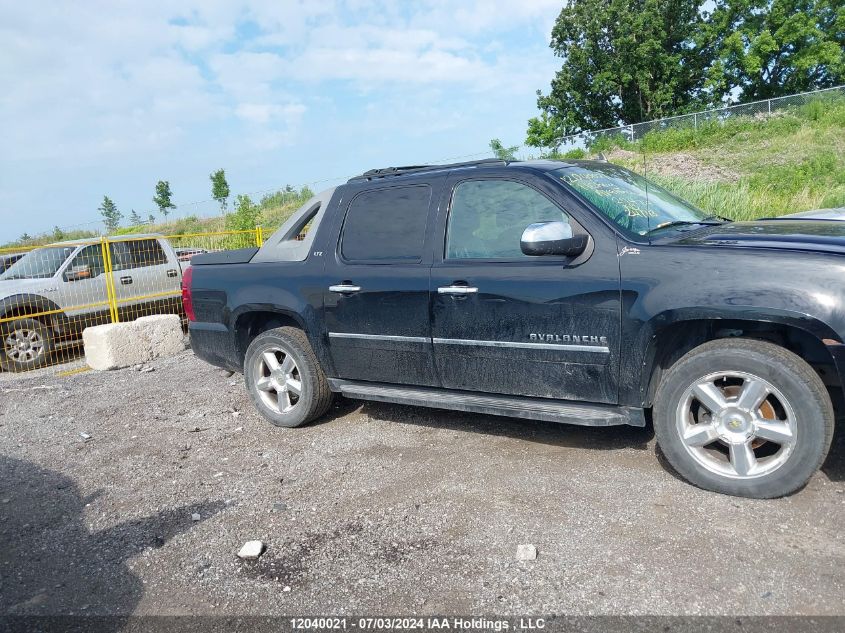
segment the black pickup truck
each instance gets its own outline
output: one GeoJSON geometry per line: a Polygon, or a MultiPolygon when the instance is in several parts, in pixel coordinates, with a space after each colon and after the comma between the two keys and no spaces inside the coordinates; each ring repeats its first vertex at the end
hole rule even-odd
{"type": "Polygon", "coordinates": [[[212,364],[242,373],[258,410],[276,426],[295,427],[323,415],[333,395],[584,425],[653,425],[661,451],[681,475],[698,486],[723,493],[764,498],[786,495],[802,487],[821,465],[830,447],[845,376],[845,223],[796,220],[733,222],[710,216],[635,173],[606,162],[590,161],[492,161],[372,170],[310,200],[260,248],[195,256],[184,278],[183,291],[194,353],[212,364]]]}

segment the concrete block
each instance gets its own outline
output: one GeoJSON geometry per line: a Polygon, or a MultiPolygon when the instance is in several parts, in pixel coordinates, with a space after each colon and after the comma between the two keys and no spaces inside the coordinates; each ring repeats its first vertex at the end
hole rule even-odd
{"type": "Polygon", "coordinates": [[[86,362],[91,368],[98,370],[106,370],[121,367],[130,359],[135,358],[136,354],[133,343],[128,335],[127,324],[106,324],[104,325],[85,328],[83,332],[83,340],[86,362]]]}
{"type": "Polygon", "coordinates": [[[170,356],[185,350],[185,337],[181,325],[181,320],[179,316],[174,314],[167,315],[154,315],[139,318],[131,323],[137,333],[136,335],[145,355],[143,359],[135,362],[145,362],[156,358],[170,356]]]}
{"type": "Polygon", "coordinates": [[[155,315],[140,318],[131,322],[103,325],[86,328],[83,332],[83,340],[87,365],[98,370],[116,369],[150,361],[156,358],[173,355],[185,349],[185,343],[181,325],[181,318],[177,315],[155,315]]]}

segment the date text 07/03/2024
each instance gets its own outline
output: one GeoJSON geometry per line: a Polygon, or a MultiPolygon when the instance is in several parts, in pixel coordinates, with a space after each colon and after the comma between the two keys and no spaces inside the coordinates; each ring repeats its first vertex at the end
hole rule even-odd
{"type": "Polygon", "coordinates": [[[543,630],[546,624],[544,618],[490,619],[479,617],[416,617],[400,618],[378,617],[364,617],[358,618],[332,617],[318,618],[299,617],[289,619],[292,630],[325,630],[329,629],[344,630],[348,629],[369,630],[447,630],[474,631],[543,630]]]}

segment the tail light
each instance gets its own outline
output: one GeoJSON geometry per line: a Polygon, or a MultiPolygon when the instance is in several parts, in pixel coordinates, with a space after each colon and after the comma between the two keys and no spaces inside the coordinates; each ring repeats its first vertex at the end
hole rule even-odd
{"type": "Polygon", "coordinates": [[[193,305],[191,292],[192,278],[193,270],[191,266],[187,266],[183,272],[181,288],[183,307],[185,313],[189,321],[196,321],[193,305]]]}

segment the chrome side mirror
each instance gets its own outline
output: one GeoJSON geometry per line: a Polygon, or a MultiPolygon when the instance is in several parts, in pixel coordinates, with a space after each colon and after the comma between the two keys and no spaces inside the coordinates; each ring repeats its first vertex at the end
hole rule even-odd
{"type": "Polygon", "coordinates": [[[573,236],[572,228],[570,224],[560,221],[550,221],[530,224],[523,232],[520,243],[523,254],[531,256],[552,255],[574,257],[583,253],[587,246],[588,239],[586,235],[573,236]]]}

